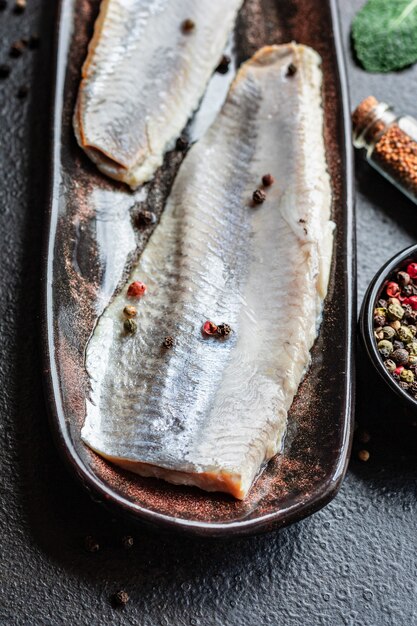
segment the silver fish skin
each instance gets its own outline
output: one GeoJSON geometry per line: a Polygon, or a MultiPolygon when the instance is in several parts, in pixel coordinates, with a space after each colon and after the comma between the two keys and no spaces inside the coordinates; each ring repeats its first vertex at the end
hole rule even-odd
{"type": "Polygon", "coordinates": [[[181,132],[199,103],[208,82],[219,61],[243,0],[103,0],[83,69],[73,123],[78,143],[103,173],[134,188],[151,179],[155,171],[162,163],[164,154],[181,132]],[[182,24],[187,18],[194,22],[195,28],[185,33],[182,24]]]}
{"type": "Polygon", "coordinates": [[[99,320],[86,352],[86,365],[92,386],[81,436],[86,444],[104,457],[125,468],[145,476],[158,476],[170,482],[197,486],[210,491],[224,491],[244,500],[262,466],[281,449],[289,409],[310,361],[310,350],[316,337],[331,266],[334,223],[330,220],[331,188],[326,165],[321,97],[322,76],[319,55],[309,47],[293,43],[262,48],[240,69],[218,118],[200,141],[192,147],[180,169],[162,217],[128,281],[141,280],[149,287],[144,297],[137,301],[137,333],[129,336],[123,333],[123,307],[132,303],[125,288],[116,296],[99,320]],[[228,339],[205,338],[200,330],[205,320],[229,323],[233,331],[228,339]],[[264,173],[272,173],[276,183],[265,189],[266,201],[254,206],[252,196],[264,173]],[[174,347],[168,351],[161,346],[166,335],[174,337],[174,347]],[[287,73],[291,63],[297,68],[294,76],[287,73]]]}

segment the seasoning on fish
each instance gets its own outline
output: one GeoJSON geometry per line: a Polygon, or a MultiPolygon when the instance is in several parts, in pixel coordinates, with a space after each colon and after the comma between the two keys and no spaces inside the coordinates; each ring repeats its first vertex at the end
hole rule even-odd
{"type": "Polygon", "coordinates": [[[123,326],[126,333],[131,335],[136,333],[137,329],[137,325],[135,321],[129,318],[124,321],[124,322],[123,326]]]}
{"type": "Polygon", "coordinates": [[[187,34],[191,32],[195,29],[195,22],[189,18],[188,18],[184,20],[181,26],[183,33],[187,34]]]}
{"type": "Polygon", "coordinates": [[[231,326],[225,323],[222,323],[217,326],[217,335],[224,338],[229,336],[232,331],[231,326]]]}
{"type": "Polygon", "coordinates": [[[263,203],[266,199],[266,195],[264,191],[260,189],[256,189],[253,193],[252,197],[255,204],[259,204],[263,203]]]}
{"type": "Polygon", "coordinates": [[[231,61],[231,58],[227,55],[222,55],[222,56],[218,65],[216,68],[216,72],[221,74],[225,74],[228,72],[231,61]]]}
{"type": "Polygon", "coordinates": [[[188,141],[185,137],[181,136],[176,140],[176,150],[178,151],[182,151],[182,152],[187,150],[189,146],[189,142],[188,141]]]}
{"type": "Polygon", "coordinates": [[[240,69],[220,114],[202,139],[192,146],[181,166],[160,221],[131,274],[130,281],[145,280],[151,297],[141,300],[141,329],[127,342],[120,333],[120,312],[129,302],[125,290],[118,293],[100,318],[85,353],[91,388],[82,435],[84,442],[105,458],[133,472],[214,491],[225,491],[243,500],[264,464],[281,449],[289,407],[308,366],[326,293],[332,252],[334,224],[330,221],[331,195],[324,150],[320,57],[309,47],[290,44],[263,48],[240,69]],[[270,187],[263,211],[247,211],[247,201],[259,172],[279,171],[284,185],[270,187]],[[222,320],[223,333],[233,329],[226,341],[208,341],[201,332],[203,320],[222,320]],[[161,358],[161,330],[169,322],[176,347],[161,358]],[[299,69],[291,81],[285,77],[286,68],[293,61],[299,69]],[[306,220],[308,236],[298,219],[306,220]]]}
{"type": "Polygon", "coordinates": [[[211,336],[211,335],[215,335],[217,332],[217,325],[215,324],[211,321],[206,321],[203,325],[202,329],[204,334],[211,336]]]}
{"type": "Polygon", "coordinates": [[[171,349],[174,345],[174,340],[172,336],[166,336],[163,342],[163,347],[167,349],[171,349]]]}
{"type": "Polygon", "coordinates": [[[162,165],[164,155],[180,134],[199,103],[209,80],[217,65],[243,0],[183,0],[176,2],[169,0],[102,0],[83,70],[74,117],[74,129],[79,144],[103,173],[134,188],[151,179],[157,168],[162,165]],[[202,26],[189,29],[191,23],[202,26]],[[187,36],[183,27],[188,24],[187,36]]]}
{"type": "Polygon", "coordinates": [[[275,181],[273,176],[269,173],[267,174],[265,174],[262,178],[262,184],[266,187],[272,186],[275,181]]]}
{"type": "Polygon", "coordinates": [[[128,318],[132,318],[136,316],[137,314],[137,310],[134,306],[128,305],[124,307],[123,311],[124,315],[128,318]]]}
{"type": "Polygon", "coordinates": [[[294,76],[297,71],[297,67],[295,64],[291,63],[290,63],[287,69],[287,76],[291,77],[294,76]]]}
{"type": "Polygon", "coordinates": [[[147,288],[145,284],[141,281],[133,281],[129,286],[127,292],[127,296],[133,298],[139,298],[143,296],[146,292],[147,288]]]}

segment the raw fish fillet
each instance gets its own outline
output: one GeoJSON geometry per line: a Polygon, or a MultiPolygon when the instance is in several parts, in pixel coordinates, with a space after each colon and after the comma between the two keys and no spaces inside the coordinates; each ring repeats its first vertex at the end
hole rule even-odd
{"type": "Polygon", "coordinates": [[[320,57],[310,48],[298,44],[265,47],[241,67],[218,118],[201,140],[192,147],[181,166],[163,214],[128,282],[142,280],[148,287],[146,295],[136,302],[138,331],[130,336],[123,332],[123,307],[133,301],[127,297],[127,286],[116,296],[99,320],[86,352],[86,366],[92,383],[82,438],[91,448],[114,463],[145,476],[157,476],[171,482],[197,486],[210,491],[225,491],[243,500],[264,464],[281,449],[288,411],[310,361],[310,350],[316,337],[327,286],[333,246],[333,224],[330,220],[331,191],[324,150],[320,57]],[[200,330],[205,320],[229,324],[233,331],[227,339],[205,338],[200,330]],[[266,201],[255,206],[251,197],[265,173],[272,173],[276,183],[265,189],[266,201]],[[174,346],[169,351],[161,346],[166,335],[174,337],[174,346]],[[292,63],[297,72],[289,76],[287,67],[292,63]]]}
{"type": "Polygon", "coordinates": [[[217,66],[243,0],[103,0],[84,66],[74,117],[74,127],[78,142],[102,172],[135,188],[151,179],[157,168],[162,164],[164,153],[181,132],[200,101],[209,78],[217,66]],[[194,22],[195,28],[185,33],[182,24],[187,18],[194,22]]]}

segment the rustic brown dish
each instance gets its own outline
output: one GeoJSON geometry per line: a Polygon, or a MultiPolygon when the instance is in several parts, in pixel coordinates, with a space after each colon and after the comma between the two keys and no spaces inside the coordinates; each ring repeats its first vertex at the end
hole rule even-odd
{"type": "Polygon", "coordinates": [[[204,492],[130,474],[104,461],[85,446],[80,439],[88,387],[84,366],[84,350],[97,318],[118,285],[122,284],[126,269],[142,250],[151,232],[139,230],[129,249],[117,246],[138,209],[149,203],[159,216],[183,154],[175,151],[167,155],[164,165],[151,183],[147,200],[100,175],[78,147],[73,135],[71,120],[82,64],[99,4],[98,0],[61,0],[57,31],[55,92],[53,116],[49,216],[45,264],[43,340],[46,392],[52,426],[59,449],[69,464],[95,498],[106,504],[114,505],[136,519],[169,529],[209,536],[244,535],[278,528],[303,518],[325,505],[336,493],[344,476],[351,444],[353,388],[353,335],[355,308],[355,271],[349,110],[335,0],[246,0],[238,20],[235,42],[238,60],[242,61],[263,45],[295,40],[313,47],[323,58],[324,84],[325,140],[333,194],[333,218],[337,226],[330,284],[321,331],[312,352],[312,366],[301,385],[290,412],[288,429],[283,453],[271,461],[244,502],[234,500],[226,495],[204,492]]]}

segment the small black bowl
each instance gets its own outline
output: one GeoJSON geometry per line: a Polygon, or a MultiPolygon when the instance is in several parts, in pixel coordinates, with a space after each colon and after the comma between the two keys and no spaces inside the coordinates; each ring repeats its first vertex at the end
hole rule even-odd
{"type": "Polygon", "coordinates": [[[366,292],[361,309],[359,320],[359,329],[363,347],[376,371],[390,389],[412,410],[414,414],[417,412],[417,400],[399,386],[386,369],[382,359],[379,354],[374,336],[373,317],[373,311],[378,300],[380,298],[387,280],[392,274],[405,269],[409,263],[417,261],[417,245],[412,245],[394,256],[380,268],[372,280],[366,292]]]}

